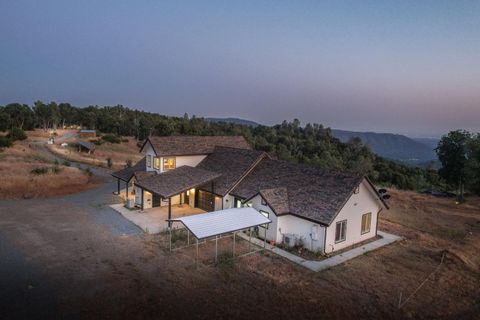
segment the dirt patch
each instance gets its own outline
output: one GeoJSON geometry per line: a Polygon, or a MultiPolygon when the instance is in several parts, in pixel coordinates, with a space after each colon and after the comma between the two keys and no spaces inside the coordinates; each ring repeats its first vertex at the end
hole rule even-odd
{"type": "MultiPolygon", "coordinates": [[[[283,319],[367,319],[397,319],[410,318],[433,319],[478,319],[480,295],[480,274],[474,266],[478,261],[478,224],[480,205],[474,198],[464,206],[457,207],[435,198],[416,198],[416,194],[392,191],[392,210],[381,214],[380,229],[404,236],[404,240],[356,258],[326,271],[315,273],[283,259],[270,252],[263,254],[257,253],[237,259],[234,265],[226,264],[195,269],[192,250],[169,253],[167,241],[163,235],[129,236],[115,235],[82,208],[65,201],[60,207],[57,200],[33,200],[19,206],[17,202],[0,202],[0,230],[16,248],[45,273],[44,277],[32,280],[33,287],[38,282],[47,282],[56,303],[42,308],[55,308],[57,317],[76,318],[113,318],[138,319],[167,317],[211,319],[268,317],[283,319]],[[401,310],[397,308],[400,293],[407,297],[437,267],[446,248],[448,250],[443,266],[401,310]],[[436,231],[439,227],[465,231],[465,235],[452,237],[436,231]],[[449,206],[455,210],[448,213],[449,206]],[[10,214],[15,207],[15,215],[10,214]]],[[[202,260],[210,261],[214,251],[211,243],[201,248],[202,260]]],[[[221,255],[227,254],[232,241],[227,238],[220,242],[221,255]]],[[[22,307],[28,307],[28,296],[18,298],[26,300],[22,307]]]]}

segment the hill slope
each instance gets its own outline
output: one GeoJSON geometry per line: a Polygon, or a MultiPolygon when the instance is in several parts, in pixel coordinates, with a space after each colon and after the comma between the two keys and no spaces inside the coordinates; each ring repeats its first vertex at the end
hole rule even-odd
{"type": "Polygon", "coordinates": [[[256,127],[260,124],[254,121],[243,119],[238,118],[234,118],[230,117],[231,118],[205,118],[205,120],[212,122],[217,122],[230,123],[242,125],[245,125],[253,127],[256,127]]]}
{"type": "Polygon", "coordinates": [[[404,162],[409,164],[416,165],[437,159],[437,158],[432,146],[414,140],[403,135],[387,133],[363,132],[356,132],[332,129],[332,134],[343,142],[346,142],[354,137],[359,137],[363,143],[370,147],[372,151],[383,157],[404,162]]]}

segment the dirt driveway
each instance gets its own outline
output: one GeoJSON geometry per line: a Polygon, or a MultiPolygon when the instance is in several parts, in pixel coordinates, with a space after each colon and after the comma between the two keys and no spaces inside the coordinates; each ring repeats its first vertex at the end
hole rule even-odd
{"type": "Polygon", "coordinates": [[[211,267],[195,270],[189,257],[183,253],[169,254],[162,236],[145,236],[138,228],[107,206],[117,201],[110,191],[115,190],[115,182],[109,182],[94,189],[75,195],[59,198],[10,201],[0,201],[0,319],[42,319],[51,318],[86,319],[105,318],[118,319],[187,318],[211,319],[218,318],[245,318],[313,319],[318,318],[338,319],[435,318],[466,319],[478,317],[480,296],[478,289],[480,285],[479,274],[454,257],[447,255],[445,264],[437,275],[425,285],[420,294],[402,309],[396,309],[399,293],[409,294],[438,264],[443,250],[433,242],[419,242],[411,229],[386,221],[384,226],[406,237],[404,241],[352,260],[345,264],[317,274],[283,260],[271,254],[256,254],[243,258],[233,266],[211,267]]]}

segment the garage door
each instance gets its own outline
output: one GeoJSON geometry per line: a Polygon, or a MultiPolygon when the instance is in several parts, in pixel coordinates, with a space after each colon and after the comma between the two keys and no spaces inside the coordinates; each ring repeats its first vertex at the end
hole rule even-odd
{"type": "Polygon", "coordinates": [[[196,207],[209,212],[214,210],[215,201],[215,197],[212,193],[201,190],[198,190],[197,195],[196,207]]]}

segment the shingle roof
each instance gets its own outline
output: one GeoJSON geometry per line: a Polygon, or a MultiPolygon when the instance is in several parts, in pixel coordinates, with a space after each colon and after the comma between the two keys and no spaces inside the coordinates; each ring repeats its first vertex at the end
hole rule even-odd
{"type": "Polygon", "coordinates": [[[137,181],[135,184],[149,191],[157,194],[164,198],[166,198],[180,193],[192,188],[194,188],[220,177],[220,173],[213,172],[196,167],[182,166],[173,170],[162,173],[137,181]]]}
{"type": "Polygon", "coordinates": [[[134,165],[130,167],[127,167],[121,170],[112,173],[112,177],[113,176],[127,182],[131,179],[134,174],[141,172],[146,172],[146,157],[144,157],[134,165]]]}
{"type": "Polygon", "coordinates": [[[360,174],[327,170],[270,159],[264,159],[255,168],[231,193],[247,200],[259,193],[265,196],[266,200],[277,214],[291,214],[329,225],[353,191],[365,177],[360,174]]]}
{"type": "Polygon", "coordinates": [[[154,150],[158,156],[173,156],[190,155],[209,154],[213,152],[216,146],[232,147],[236,148],[251,149],[250,145],[248,144],[243,136],[164,136],[160,137],[151,137],[147,139],[142,147],[141,152],[147,142],[150,141],[154,150]]]}
{"type": "MultiPolygon", "coordinates": [[[[216,172],[221,174],[221,176],[214,180],[214,188],[213,192],[223,196],[229,192],[250,169],[264,157],[267,156],[265,152],[252,150],[226,147],[216,147],[213,153],[208,156],[197,165],[197,168],[201,168],[207,170],[216,172]]],[[[201,188],[211,192],[211,185],[202,186],[201,188]]]]}
{"type": "Polygon", "coordinates": [[[264,189],[259,192],[262,197],[263,197],[270,207],[274,208],[276,214],[279,215],[286,214],[290,212],[288,191],[286,187],[280,187],[278,188],[264,189]]]}

